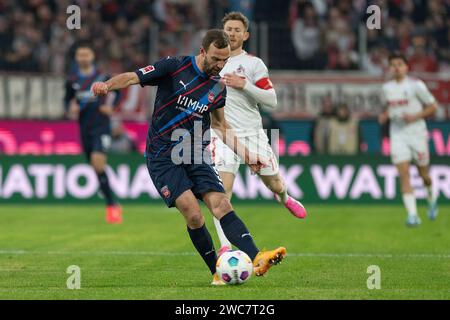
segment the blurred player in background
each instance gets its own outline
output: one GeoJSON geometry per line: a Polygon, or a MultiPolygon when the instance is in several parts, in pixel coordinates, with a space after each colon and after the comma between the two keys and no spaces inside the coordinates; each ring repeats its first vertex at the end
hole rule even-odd
{"type": "Polygon", "coordinates": [[[428,133],[424,119],[434,114],[437,108],[436,100],[422,81],[408,76],[408,65],[405,56],[399,53],[392,53],[389,58],[390,70],[394,78],[383,85],[383,94],[387,104],[387,110],[380,114],[378,121],[382,124],[390,120],[391,158],[398,170],[400,178],[403,201],[408,214],[406,226],[415,226],[420,225],[421,221],[417,213],[416,199],[410,181],[409,170],[410,164],[413,160],[417,165],[419,173],[426,187],[428,204],[428,218],[434,220],[437,215],[437,195],[432,186],[432,181],[429,175],[429,164],[428,133]]]}
{"type": "Polygon", "coordinates": [[[217,256],[212,239],[208,230],[197,199],[201,199],[212,213],[219,221],[226,235],[236,247],[245,252],[253,261],[255,274],[259,276],[267,272],[270,267],[283,259],[287,250],[282,247],[269,251],[260,251],[256,246],[250,233],[245,225],[235,212],[226,194],[217,172],[211,162],[211,156],[206,152],[210,141],[208,133],[211,127],[217,130],[227,145],[233,146],[236,151],[244,151],[241,155],[254,171],[259,171],[264,164],[261,158],[240,147],[236,137],[225,120],[223,109],[226,97],[226,88],[218,76],[230,55],[230,45],[228,36],[221,30],[214,29],[207,32],[203,39],[200,54],[196,56],[167,57],[155,63],[132,72],[120,74],[104,82],[97,82],[91,87],[95,95],[105,95],[111,90],[122,89],[134,84],[158,86],[152,119],[148,130],[146,154],[148,170],[156,188],[168,207],[177,207],[184,217],[187,225],[187,230],[193,244],[213,275],[213,285],[223,284],[216,272],[217,256]],[[175,163],[173,156],[180,153],[179,144],[187,142],[188,150],[182,149],[183,154],[191,154],[180,163],[175,163]],[[191,138],[197,131],[208,138],[198,144],[191,138]],[[197,156],[200,152],[199,162],[197,156]]]}
{"type": "Polygon", "coordinates": [[[111,224],[122,223],[122,210],[114,198],[105,169],[107,162],[107,152],[111,144],[111,128],[110,117],[113,110],[112,105],[114,98],[114,93],[108,96],[102,97],[96,97],[90,91],[91,85],[96,81],[102,81],[107,79],[107,75],[101,73],[94,64],[95,56],[93,49],[88,42],[79,44],[75,52],[76,67],[69,76],[66,82],[65,102],[65,106],[70,118],[78,120],[80,128],[81,141],[87,159],[97,174],[101,192],[106,202],[106,221],[111,224]]]}
{"type": "MultiPolygon", "coordinates": [[[[270,80],[267,68],[262,60],[249,54],[243,50],[243,44],[249,37],[248,29],[249,23],[248,19],[241,12],[230,12],[222,20],[224,30],[230,38],[231,48],[231,56],[227,63],[220,73],[227,87],[227,98],[225,108],[225,116],[227,121],[251,152],[256,153],[269,160],[269,165],[260,171],[259,175],[265,184],[275,195],[276,200],[281,203],[296,217],[303,219],[306,215],[306,210],[300,202],[288,195],[286,183],[280,175],[278,161],[268,141],[268,137],[263,129],[261,116],[259,111],[258,104],[274,108],[277,104],[276,93],[270,80]]],[[[241,162],[241,158],[220,140],[212,130],[211,148],[212,156],[224,185],[227,195],[231,200],[234,181],[241,162]]],[[[218,220],[214,219],[215,224],[221,243],[219,254],[231,249],[231,244],[224,234],[218,220]]]]}

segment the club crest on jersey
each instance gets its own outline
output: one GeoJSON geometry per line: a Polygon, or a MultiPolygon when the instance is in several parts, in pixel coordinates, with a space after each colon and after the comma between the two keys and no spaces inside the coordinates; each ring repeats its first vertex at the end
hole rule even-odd
{"type": "Polygon", "coordinates": [[[155,67],[152,65],[148,65],[150,66],[147,66],[143,68],[138,69],[142,72],[143,76],[144,75],[151,72],[155,70],[155,67]]]}
{"type": "Polygon", "coordinates": [[[169,189],[167,185],[165,186],[161,189],[161,191],[162,195],[166,198],[169,198],[171,194],[169,189]]]}
{"type": "Polygon", "coordinates": [[[213,103],[213,102],[215,98],[215,97],[214,93],[210,91],[208,94],[208,99],[209,103],[213,103]]]}
{"type": "Polygon", "coordinates": [[[244,67],[240,64],[238,68],[236,69],[236,73],[240,74],[239,73],[243,74],[245,71],[244,67]]]}

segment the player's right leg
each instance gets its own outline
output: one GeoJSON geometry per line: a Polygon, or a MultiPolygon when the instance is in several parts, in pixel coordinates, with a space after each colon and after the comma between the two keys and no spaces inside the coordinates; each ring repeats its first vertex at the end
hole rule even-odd
{"type": "MultiPolygon", "coordinates": [[[[216,278],[216,269],[217,256],[211,236],[205,224],[205,221],[200,209],[197,198],[194,195],[191,190],[187,190],[175,199],[175,205],[182,214],[185,219],[187,226],[187,230],[194,246],[210,270],[211,274],[216,278]]],[[[212,284],[221,284],[219,280],[212,284]]]]}
{"type": "Polygon", "coordinates": [[[421,222],[418,216],[417,211],[416,199],[410,181],[409,169],[410,165],[409,162],[404,161],[396,164],[399,175],[403,202],[406,209],[408,215],[406,224],[409,226],[415,226],[420,225],[421,222]]]}
{"type": "Polygon", "coordinates": [[[168,207],[176,207],[185,219],[189,236],[196,249],[210,270],[211,274],[215,275],[217,257],[211,236],[206,226],[196,197],[191,190],[194,185],[187,173],[184,165],[175,165],[170,158],[150,158],[148,155],[146,158],[148,171],[156,189],[168,207]]]}

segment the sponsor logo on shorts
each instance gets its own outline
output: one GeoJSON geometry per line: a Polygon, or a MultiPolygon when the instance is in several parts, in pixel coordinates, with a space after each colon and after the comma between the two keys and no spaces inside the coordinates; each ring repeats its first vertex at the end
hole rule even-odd
{"type": "Polygon", "coordinates": [[[162,195],[166,198],[169,198],[171,194],[169,189],[167,185],[165,186],[162,188],[161,187],[161,191],[162,195]]]}

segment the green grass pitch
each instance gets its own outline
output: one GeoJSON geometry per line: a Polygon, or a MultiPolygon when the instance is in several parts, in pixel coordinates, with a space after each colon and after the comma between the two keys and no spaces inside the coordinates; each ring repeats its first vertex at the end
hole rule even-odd
{"type": "MultiPolygon", "coordinates": [[[[282,244],[288,249],[288,255],[282,264],[274,267],[262,278],[253,277],[243,286],[210,287],[211,276],[189,240],[182,217],[175,211],[159,205],[125,205],[123,225],[107,225],[104,221],[104,209],[101,205],[0,206],[0,299],[450,299],[450,206],[441,206],[438,219],[430,222],[425,215],[425,207],[419,207],[423,222],[419,228],[409,229],[404,226],[405,213],[401,205],[309,205],[309,216],[305,221],[295,219],[279,205],[235,205],[237,212],[246,223],[260,248],[273,248],[282,244]],[[70,290],[66,288],[67,267],[75,264],[81,269],[81,290],[70,290]],[[381,272],[381,289],[368,290],[367,285],[369,265],[378,265],[381,272]]],[[[203,209],[210,230],[216,240],[211,216],[203,209]]]]}

